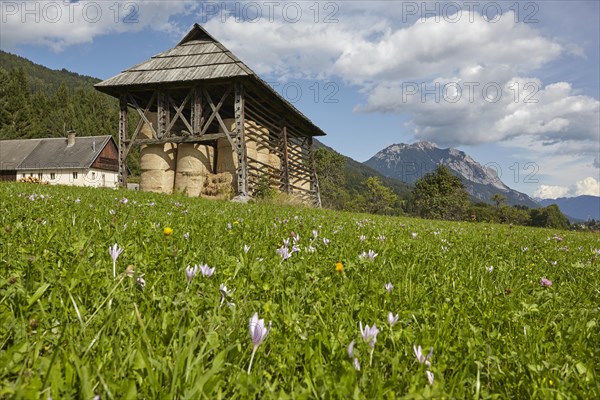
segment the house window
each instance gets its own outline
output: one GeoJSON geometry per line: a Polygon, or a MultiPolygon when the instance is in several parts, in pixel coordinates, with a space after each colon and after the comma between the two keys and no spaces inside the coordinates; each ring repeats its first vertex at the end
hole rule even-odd
{"type": "Polygon", "coordinates": [[[43,174],[42,173],[38,173],[38,179],[41,180],[42,180],[43,176],[43,174]]]}
{"type": "Polygon", "coordinates": [[[92,180],[95,180],[96,178],[96,173],[94,172],[91,173],[92,180]]]}
{"type": "Polygon", "coordinates": [[[22,178],[26,178],[26,174],[23,173],[22,176],[22,178]]]}
{"type": "Polygon", "coordinates": [[[78,179],[78,172],[73,172],[72,175],[73,175],[73,179],[76,180],[78,179]]]}
{"type": "Polygon", "coordinates": [[[54,173],[50,173],[50,178],[51,180],[55,180],[56,178],[56,174],[54,173]]]}

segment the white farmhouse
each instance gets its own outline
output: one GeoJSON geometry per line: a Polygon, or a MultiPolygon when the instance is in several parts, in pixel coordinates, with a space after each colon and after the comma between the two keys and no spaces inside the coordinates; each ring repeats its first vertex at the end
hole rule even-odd
{"type": "Polygon", "coordinates": [[[71,131],[67,138],[55,138],[4,140],[0,141],[0,181],[15,181],[30,177],[56,185],[64,185],[115,188],[118,182],[118,148],[111,136],[76,137],[71,131]]]}

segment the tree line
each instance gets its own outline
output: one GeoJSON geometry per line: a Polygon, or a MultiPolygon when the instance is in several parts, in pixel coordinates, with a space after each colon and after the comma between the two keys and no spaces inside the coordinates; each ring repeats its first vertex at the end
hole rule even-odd
{"type": "MultiPolygon", "coordinates": [[[[118,115],[118,101],[95,90],[87,80],[73,83],[71,79],[55,80],[45,83],[42,79],[27,75],[24,67],[20,66],[7,70],[0,66],[0,139],[20,139],[65,137],[68,130],[74,130],[79,136],[111,135],[116,138],[118,115]]],[[[139,164],[138,158],[134,154],[128,166],[133,173],[137,173],[139,164]]],[[[137,122],[137,117],[131,113],[129,127],[133,128],[137,122]]]]}
{"type": "Polygon", "coordinates": [[[540,208],[530,208],[523,206],[510,206],[505,204],[506,198],[500,194],[493,195],[491,199],[493,205],[482,202],[472,203],[463,182],[441,163],[435,170],[425,175],[417,181],[411,191],[403,197],[397,194],[389,187],[384,184],[379,177],[372,176],[362,181],[360,189],[349,189],[344,172],[345,157],[331,150],[320,148],[315,151],[315,160],[323,205],[329,208],[352,211],[391,215],[405,214],[430,219],[488,222],[568,229],[570,224],[568,219],[556,205],[540,208]]]}

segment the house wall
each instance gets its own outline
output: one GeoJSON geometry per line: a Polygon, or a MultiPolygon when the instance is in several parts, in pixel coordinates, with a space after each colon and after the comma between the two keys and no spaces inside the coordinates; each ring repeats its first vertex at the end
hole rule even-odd
{"type": "Polygon", "coordinates": [[[101,152],[94,163],[93,162],[92,168],[105,170],[118,172],[118,149],[112,140],[110,140],[101,152]]]}
{"type": "Polygon", "coordinates": [[[101,170],[96,168],[88,169],[73,169],[51,170],[26,170],[18,171],[17,175],[17,179],[29,177],[37,178],[52,185],[84,186],[91,187],[105,187],[114,188],[118,183],[118,172],[114,171],[101,170]]]}
{"type": "Polygon", "coordinates": [[[0,181],[15,181],[16,179],[16,171],[12,170],[10,171],[0,171],[0,181]]]}

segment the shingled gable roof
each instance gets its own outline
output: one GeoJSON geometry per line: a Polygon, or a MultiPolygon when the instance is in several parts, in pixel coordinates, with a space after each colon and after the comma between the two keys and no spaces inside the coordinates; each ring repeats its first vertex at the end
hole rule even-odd
{"type": "Polygon", "coordinates": [[[67,138],[22,139],[18,140],[0,140],[0,170],[33,170],[56,169],[90,168],[96,160],[109,141],[114,141],[110,135],[103,136],[77,137],[73,146],[67,147],[67,138]]]}
{"type": "Polygon", "coordinates": [[[193,28],[174,48],[158,54],[148,60],[123,71],[119,74],[95,85],[96,89],[116,97],[123,89],[158,84],[216,80],[224,80],[234,78],[248,79],[254,82],[262,89],[267,91],[276,98],[281,105],[305,122],[311,128],[312,136],[322,136],[326,134],[276,91],[230,51],[198,24],[194,24],[193,28]]]}

